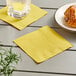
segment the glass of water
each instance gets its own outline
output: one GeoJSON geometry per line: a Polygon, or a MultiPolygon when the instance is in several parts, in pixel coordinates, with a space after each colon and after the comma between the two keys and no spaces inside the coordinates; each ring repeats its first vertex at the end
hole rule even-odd
{"type": "Polygon", "coordinates": [[[7,5],[8,9],[8,15],[18,19],[21,19],[29,13],[31,8],[30,9],[31,1],[32,0],[6,0],[7,5]]]}

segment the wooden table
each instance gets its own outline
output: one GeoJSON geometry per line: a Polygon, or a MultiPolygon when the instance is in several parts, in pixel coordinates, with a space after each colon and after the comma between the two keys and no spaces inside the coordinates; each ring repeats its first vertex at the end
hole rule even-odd
{"type": "MultiPolygon", "coordinates": [[[[13,73],[13,76],[74,76],[72,75],[76,76],[76,33],[74,33],[68,32],[63,29],[55,22],[54,15],[57,9],[61,6],[68,3],[75,2],[76,2],[76,0],[32,0],[32,3],[42,8],[42,9],[46,9],[44,10],[48,11],[48,14],[42,18],[37,21],[26,28],[24,30],[20,31],[16,29],[10,25],[2,21],[0,21],[0,40],[3,45],[2,47],[6,48],[10,48],[12,46],[14,47],[13,50],[18,53],[21,53],[22,57],[22,61],[16,66],[18,70],[13,73]],[[38,29],[42,26],[45,26],[43,25],[48,25],[58,32],[61,35],[66,39],[71,42],[74,46],[74,47],[50,59],[40,64],[37,64],[26,54],[18,47],[17,46],[17,45],[13,43],[13,39],[14,40],[19,37],[26,34],[36,30],[38,29]]],[[[0,8],[4,7],[6,5],[5,0],[0,0],[0,8]]]]}

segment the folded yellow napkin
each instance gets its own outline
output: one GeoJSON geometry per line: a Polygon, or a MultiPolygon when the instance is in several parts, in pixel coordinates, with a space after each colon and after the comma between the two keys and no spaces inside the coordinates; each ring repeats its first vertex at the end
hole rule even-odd
{"type": "Polygon", "coordinates": [[[71,47],[72,47],[72,44],[70,43],[65,39],[61,36],[48,26],[45,26],[33,32],[23,36],[13,41],[21,48],[33,59],[38,63],[40,63],[58,54],[71,47]]]}
{"type": "MultiPolygon", "coordinates": [[[[20,20],[14,18],[7,15],[7,7],[5,7],[1,9],[0,10],[0,19],[10,24],[20,30],[24,29],[24,28],[35,21],[39,19],[43,16],[47,14],[47,11],[44,10],[32,4],[31,5],[31,9],[30,13],[26,16],[25,17],[24,19],[20,20]]],[[[19,8],[21,7],[19,6],[18,6],[19,8]]]]}

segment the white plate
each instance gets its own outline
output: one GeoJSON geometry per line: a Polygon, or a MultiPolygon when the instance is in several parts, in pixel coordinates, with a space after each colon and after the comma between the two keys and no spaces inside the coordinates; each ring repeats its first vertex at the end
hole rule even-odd
{"type": "Polygon", "coordinates": [[[74,28],[67,26],[64,20],[64,13],[66,10],[68,8],[72,5],[76,5],[76,3],[71,3],[67,4],[61,7],[56,11],[55,15],[55,19],[58,24],[62,27],[66,29],[71,31],[75,31],[76,33],[76,28],[74,28]]]}

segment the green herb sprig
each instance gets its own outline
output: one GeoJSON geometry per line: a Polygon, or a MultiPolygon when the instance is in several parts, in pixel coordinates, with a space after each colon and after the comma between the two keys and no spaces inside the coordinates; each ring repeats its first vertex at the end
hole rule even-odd
{"type": "Polygon", "coordinates": [[[12,64],[17,64],[21,57],[22,56],[19,56],[15,53],[12,52],[12,48],[8,49],[10,50],[3,49],[5,48],[0,48],[0,74],[4,75],[5,76],[11,76],[14,70],[16,69],[14,65],[12,64]]]}

